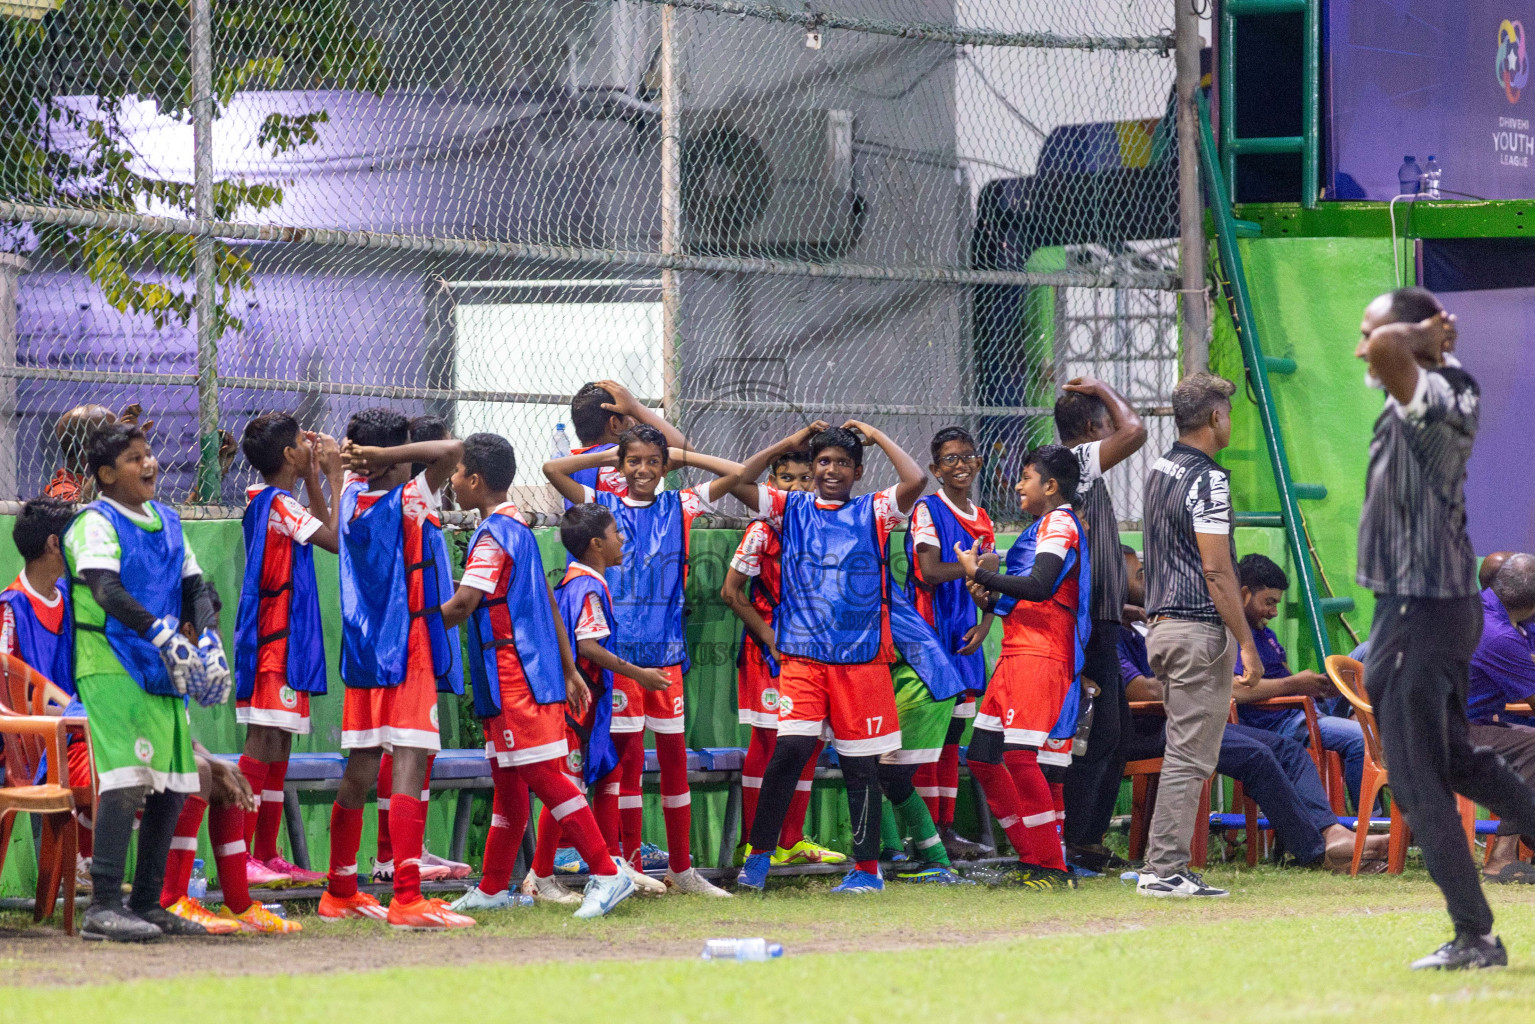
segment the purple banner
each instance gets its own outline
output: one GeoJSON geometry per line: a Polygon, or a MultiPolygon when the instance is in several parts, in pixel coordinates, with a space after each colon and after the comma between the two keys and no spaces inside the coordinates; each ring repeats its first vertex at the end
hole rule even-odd
{"type": "Polygon", "coordinates": [[[1527,40],[1527,29],[1535,31],[1535,2],[1525,0],[1327,0],[1325,52],[1328,149],[1328,197],[1338,199],[1388,200],[1402,191],[1398,176],[1406,154],[1415,157],[1420,169],[1433,155],[1441,167],[1443,198],[1535,198],[1535,84],[1529,78],[1535,40],[1527,40]]]}
{"type": "Polygon", "coordinates": [[[1441,296],[1446,308],[1458,315],[1460,332],[1456,355],[1481,386],[1480,427],[1468,469],[1467,492],[1469,530],[1476,552],[1483,555],[1498,550],[1535,551],[1535,433],[1530,424],[1530,398],[1535,392],[1535,288],[1447,293],[1441,296]]]}

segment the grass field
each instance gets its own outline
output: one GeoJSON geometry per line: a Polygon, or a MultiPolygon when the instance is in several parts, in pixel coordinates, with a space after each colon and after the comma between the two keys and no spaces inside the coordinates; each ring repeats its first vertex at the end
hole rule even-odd
{"type": "Polygon", "coordinates": [[[1111,878],[1059,893],[894,887],[879,897],[832,897],[826,880],[786,883],[765,898],[631,900],[608,919],[588,924],[551,905],[485,915],[478,929],[450,935],[396,934],[374,922],[327,923],[305,915],[306,932],[289,940],[246,938],[167,943],[144,949],[88,946],[16,916],[0,918],[0,986],[3,1020],[388,1022],[432,1020],[575,1022],[736,1022],[1064,1021],[1347,1020],[1468,1021],[1511,1020],[1535,1007],[1535,889],[1490,887],[1501,933],[1513,953],[1510,969],[1472,974],[1411,974],[1405,964],[1449,937],[1441,900],[1424,874],[1351,879],[1309,872],[1261,869],[1211,872],[1209,878],[1234,888],[1230,900],[1197,905],[1146,900],[1111,878]],[[704,938],[759,934],[786,945],[784,960],[762,964],[708,963],[696,959],[704,938]]]}

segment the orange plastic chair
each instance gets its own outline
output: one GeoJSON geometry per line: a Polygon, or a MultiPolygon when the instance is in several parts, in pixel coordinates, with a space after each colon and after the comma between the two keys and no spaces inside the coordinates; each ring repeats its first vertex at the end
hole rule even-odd
{"type": "MultiPolygon", "coordinates": [[[[1149,838],[1149,825],[1154,813],[1156,797],[1163,761],[1162,757],[1126,762],[1124,777],[1131,779],[1132,787],[1131,819],[1128,832],[1128,859],[1134,861],[1143,860],[1149,838]]],[[[1191,867],[1204,868],[1208,858],[1208,844],[1211,782],[1207,780],[1202,789],[1190,853],[1191,867]]],[[[1132,714],[1164,716],[1164,710],[1160,701],[1130,702],[1132,714]]]]}
{"type": "MultiPolygon", "coordinates": [[[[1277,697],[1247,705],[1259,708],[1281,708],[1298,707],[1303,710],[1308,730],[1308,751],[1326,788],[1328,777],[1326,752],[1322,746],[1315,703],[1310,697],[1299,695],[1277,697]]],[[[1245,856],[1248,867],[1255,867],[1261,854],[1266,852],[1272,843],[1273,829],[1260,832],[1257,827],[1259,809],[1255,801],[1246,795],[1240,782],[1234,782],[1234,806],[1242,807],[1246,818],[1245,833],[1247,837],[1245,856]]],[[[1229,722],[1239,723],[1238,706],[1233,702],[1229,722]]],[[[1334,805],[1334,814],[1341,813],[1342,807],[1340,802],[1334,805]]]]}
{"type": "MultiPolygon", "coordinates": [[[[1338,691],[1353,707],[1360,722],[1365,741],[1365,752],[1355,826],[1356,840],[1350,875],[1358,875],[1370,827],[1370,812],[1382,789],[1390,784],[1377,725],[1371,706],[1364,697],[1364,667],[1357,660],[1341,655],[1330,655],[1325,660],[1325,669],[1338,691]]],[[[1398,874],[1403,872],[1410,831],[1396,801],[1391,801],[1387,873],[1398,874]]]]}
{"type": "MultiPolygon", "coordinates": [[[[68,772],[64,751],[68,726],[62,717],[19,714],[0,702],[0,734],[5,736],[6,785],[0,787],[0,871],[3,867],[17,812],[36,814],[43,825],[33,920],[41,921],[53,913],[61,888],[64,897],[63,926],[66,934],[74,934],[75,898],[75,870],[78,841],[75,795],[60,774],[68,772]],[[46,757],[46,771],[43,784],[31,784],[46,757]]],[[[19,677],[24,686],[29,673],[37,680],[42,680],[21,662],[0,653],[0,681],[7,684],[0,691],[11,692],[19,677]]]]}

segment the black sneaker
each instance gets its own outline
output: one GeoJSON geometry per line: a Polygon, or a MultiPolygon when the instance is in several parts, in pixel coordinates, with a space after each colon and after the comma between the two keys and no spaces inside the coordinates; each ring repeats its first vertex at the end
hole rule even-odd
{"type": "Polygon", "coordinates": [[[121,907],[102,907],[92,906],[84,913],[79,930],[80,937],[87,941],[132,942],[148,942],[160,940],[164,934],[160,928],[121,907]]]}
{"type": "Polygon", "coordinates": [[[1161,877],[1149,872],[1144,872],[1140,875],[1137,886],[1137,892],[1142,895],[1161,898],[1223,898],[1229,896],[1230,891],[1206,885],[1201,876],[1191,871],[1185,871],[1166,877],[1161,877]]]}
{"type": "Polygon", "coordinates": [[[1067,845],[1066,850],[1066,859],[1073,864],[1101,874],[1126,870],[1130,863],[1102,844],[1095,845],[1077,846],[1067,845]]]}
{"type": "Polygon", "coordinates": [[[946,851],[952,861],[972,861],[996,855],[995,848],[981,843],[970,840],[957,834],[952,826],[941,826],[939,834],[946,851]]]}
{"type": "Polygon", "coordinates": [[[204,937],[209,934],[205,926],[173,914],[157,905],[142,911],[130,908],[130,912],[136,915],[146,922],[155,927],[165,935],[175,937],[204,937]]]}
{"type": "Polygon", "coordinates": [[[1490,943],[1478,937],[1457,935],[1455,939],[1443,945],[1430,955],[1414,961],[1411,965],[1411,970],[1438,969],[1448,970],[1477,969],[1508,966],[1507,954],[1500,938],[1495,937],[1490,943]]]}

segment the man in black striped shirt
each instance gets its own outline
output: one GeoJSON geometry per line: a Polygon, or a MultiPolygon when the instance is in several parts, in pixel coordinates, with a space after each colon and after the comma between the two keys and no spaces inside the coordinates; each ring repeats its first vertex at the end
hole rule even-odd
{"type": "Polygon", "coordinates": [[[1194,830],[1208,825],[1196,821],[1200,791],[1214,770],[1230,709],[1235,661],[1240,648],[1244,685],[1257,678],[1263,669],[1244,614],[1236,568],[1228,473],[1212,458],[1231,440],[1230,400],[1236,386],[1217,375],[1200,372],[1185,377],[1173,390],[1172,403],[1180,439],[1153,466],[1147,480],[1143,507],[1149,663],[1163,687],[1166,721],[1166,746],[1145,864],[1137,888],[1140,894],[1161,897],[1223,897],[1227,892],[1207,885],[1187,867],[1194,830]]]}
{"type": "Polygon", "coordinates": [[[1454,320],[1424,288],[1404,288],[1376,298],[1365,310],[1356,355],[1370,364],[1367,381],[1389,393],[1372,438],[1359,540],[1358,582],[1377,593],[1364,679],[1380,730],[1393,796],[1408,815],[1429,872],[1443,892],[1455,929],[1455,939],[1412,965],[1416,969],[1502,966],[1508,963],[1459,820],[1456,792],[1490,808],[1520,833],[1535,834],[1535,793],[1491,750],[1470,745],[1466,712],[1469,666],[1483,628],[1476,561],[1466,528],[1464,481],[1478,422],[1479,387],[1451,356],[1456,340],[1454,320]]]}
{"type": "Polygon", "coordinates": [[[1090,706],[1091,719],[1085,753],[1074,758],[1065,773],[1063,837],[1069,862],[1094,871],[1116,870],[1127,865],[1102,845],[1120,790],[1125,760],[1122,744],[1128,739],[1132,724],[1119,669],[1118,634],[1128,591],[1128,578],[1120,548],[1118,519],[1104,475],[1141,449],[1148,435],[1137,413],[1120,394],[1106,383],[1087,376],[1070,380],[1055,405],[1054,420],[1063,445],[1069,447],[1079,463],[1079,493],[1091,564],[1091,614],[1094,623],[1081,674],[1097,688],[1090,706]]]}

